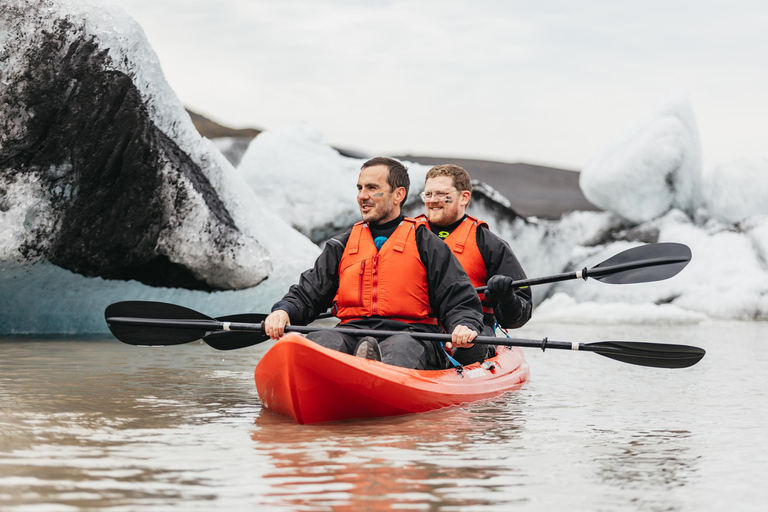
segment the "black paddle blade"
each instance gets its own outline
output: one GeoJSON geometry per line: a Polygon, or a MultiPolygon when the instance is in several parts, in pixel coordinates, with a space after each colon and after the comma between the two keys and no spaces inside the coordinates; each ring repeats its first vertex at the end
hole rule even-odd
{"type": "Polygon", "coordinates": [[[127,344],[145,346],[161,346],[182,344],[201,339],[208,331],[201,329],[183,329],[160,326],[122,325],[111,323],[108,319],[121,317],[134,318],[158,319],[199,320],[210,320],[210,318],[193,310],[181,306],[159,302],[139,301],[126,301],[112,304],[105,309],[105,317],[109,329],[117,339],[127,344]]]}
{"type": "Polygon", "coordinates": [[[580,350],[588,350],[612,359],[636,365],[663,368],[686,368],[698,363],[705,355],[705,350],[697,347],[682,345],[649,343],[643,342],[606,341],[604,342],[588,343],[580,346],[580,350]]]}
{"type": "MultiPolygon", "coordinates": [[[[269,337],[258,332],[232,331],[216,331],[205,336],[203,339],[208,345],[218,350],[232,350],[252,346],[269,340],[269,337]]],[[[260,323],[269,315],[259,314],[236,314],[222,317],[217,317],[216,319],[223,322],[260,323]]]]}
{"type": "Polygon", "coordinates": [[[690,248],[683,244],[675,243],[653,243],[626,250],[602,262],[588,270],[588,276],[605,283],[614,284],[628,284],[658,281],[670,278],[676,275],[687,265],[691,258],[690,248]]]}

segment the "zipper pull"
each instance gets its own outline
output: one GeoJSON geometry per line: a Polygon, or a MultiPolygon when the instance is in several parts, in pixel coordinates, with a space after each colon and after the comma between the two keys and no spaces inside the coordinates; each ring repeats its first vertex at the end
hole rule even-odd
{"type": "Polygon", "coordinates": [[[379,255],[377,253],[374,257],[373,261],[373,265],[372,270],[373,274],[376,274],[377,272],[377,264],[379,255]]]}
{"type": "Polygon", "coordinates": [[[366,262],[364,259],[361,263],[359,274],[362,275],[363,275],[365,270],[366,262]]]}

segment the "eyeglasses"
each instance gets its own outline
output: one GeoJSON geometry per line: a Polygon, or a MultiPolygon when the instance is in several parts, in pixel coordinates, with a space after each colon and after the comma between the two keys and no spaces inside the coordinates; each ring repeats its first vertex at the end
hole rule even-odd
{"type": "Polygon", "coordinates": [[[432,201],[439,202],[443,202],[451,198],[450,197],[451,191],[437,191],[433,192],[432,191],[428,192],[421,192],[420,197],[424,203],[432,201]]]}

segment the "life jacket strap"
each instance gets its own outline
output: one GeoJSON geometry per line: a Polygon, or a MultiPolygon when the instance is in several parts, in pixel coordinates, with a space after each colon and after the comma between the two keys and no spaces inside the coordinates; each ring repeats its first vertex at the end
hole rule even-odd
{"type": "Polygon", "coordinates": [[[463,252],[470,234],[472,231],[471,227],[477,225],[477,221],[472,218],[467,216],[459,227],[454,231],[455,235],[454,244],[454,252],[458,254],[464,253],[463,252]]]}
{"type": "Polygon", "coordinates": [[[394,246],[393,247],[395,251],[400,253],[404,252],[406,245],[408,236],[409,236],[411,229],[415,229],[415,222],[409,218],[405,218],[401,224],[401,229],[396,230],[394,234],[393,242],[394,246]],[[402,229],[404,223],[409,223],[409,227],[402,229]]]}
{"type": "Polygon", "coordinates": [[[363,230],[364,229],[368,229],[368,224],[364,222],[360,222],[355,224],[351,233],[348,241],[346,246],[349,254],[357,254],[359,251],[360,242],[363,230]]]}

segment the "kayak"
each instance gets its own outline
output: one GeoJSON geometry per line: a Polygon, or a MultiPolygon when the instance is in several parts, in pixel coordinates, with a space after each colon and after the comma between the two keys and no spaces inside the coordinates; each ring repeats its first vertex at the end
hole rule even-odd
{"type": "Polygon", "coordinates": [[[394,416],[423,412],[492,398],[506,392],[519,389],[529,378],[529,369],[522,352],[518,347],[497,346],[497,355],[493,358],[458,369],[436,370],[415,370],[393,366],[327,349],[295,333],[289,333],[279,340],[262,358],[255,370],[256,387],[263,406],[270,411],[292,418],[299,425],[362,418],[394,416]]]}

